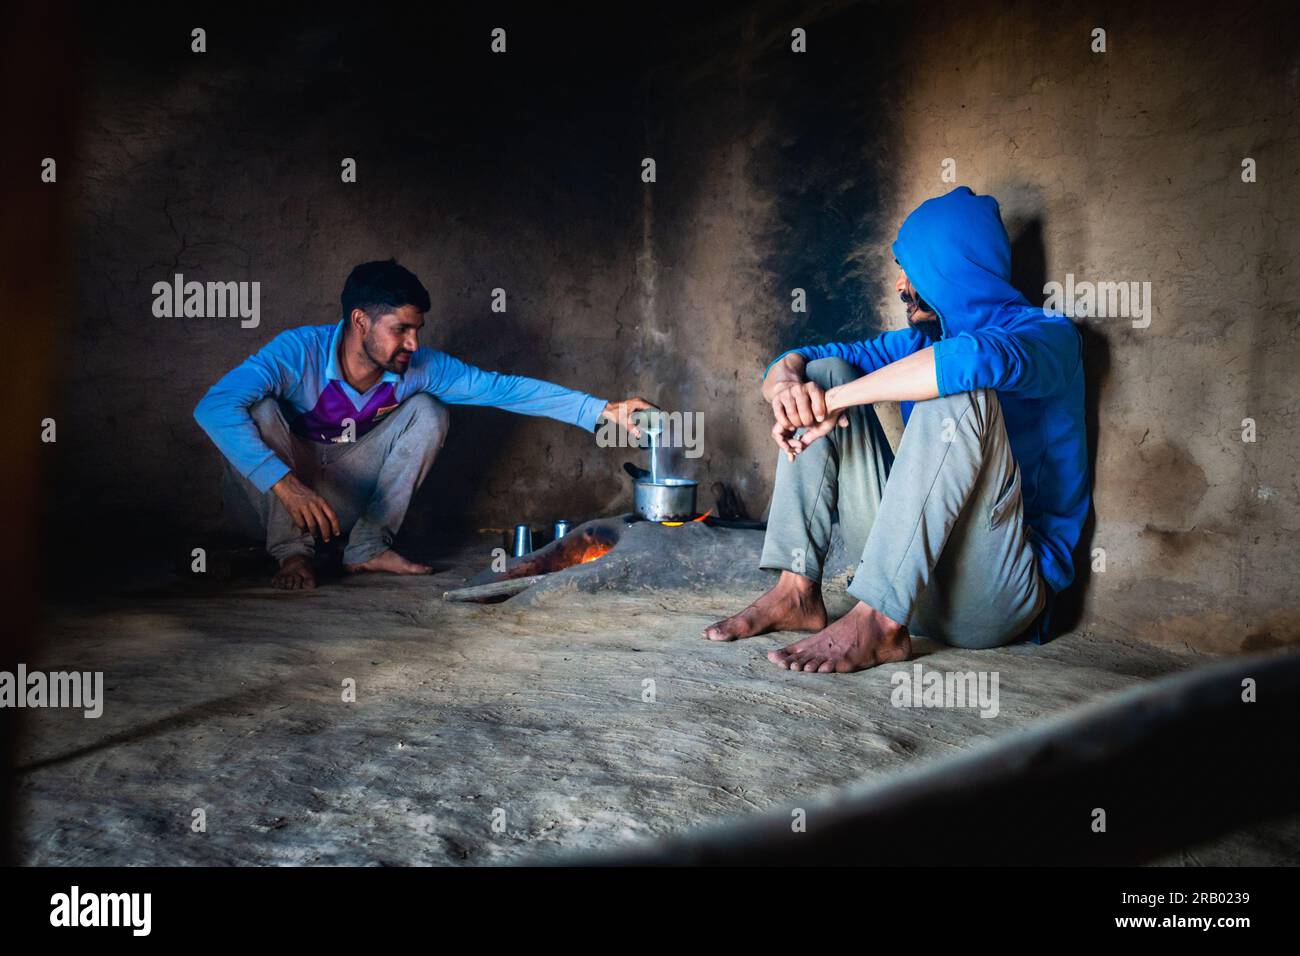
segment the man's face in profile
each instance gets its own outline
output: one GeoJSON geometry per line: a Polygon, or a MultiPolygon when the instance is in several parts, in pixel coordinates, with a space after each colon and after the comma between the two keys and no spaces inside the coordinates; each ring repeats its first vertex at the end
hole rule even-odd
{"type": "Polygon", "coordinates": [[[371,321],[362,341],[363,350],[373,363],[386,371],[401,374],[409,368],[411,357],[418,347],[418,333],[424,323],[423,315],[412,306],[405,305],[392,312],[386,313],[371,321]]]}
{"type": "Polygon", "coordinates": [[[942,337],[942,330],[935,312],[920,296],[912,285],[904,271],[900,269],[895,287],[906,309],[907,323],[934,341],[942,337]]]}

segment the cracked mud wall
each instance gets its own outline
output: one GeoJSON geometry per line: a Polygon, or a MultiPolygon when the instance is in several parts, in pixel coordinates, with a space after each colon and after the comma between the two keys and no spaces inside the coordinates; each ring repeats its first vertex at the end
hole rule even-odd
{"type": "MultiPolygon", "coordinates": [[[[1262,648],[1297,637],[1296,367],[1300,298],[1295,277],[1300,65],[1279,3],[1188,15],[1186,5],[864,4],[832,3],[665,7],[627,24],[591,15],[574,24],[511,11],[509,54],[491,59],[482,20],[469,14],[381,14],[364,27],[324,15],[216,22],[202,62],[169,37],[189,28],[179,20],[124,34],[93,20],[81,143],[66,179],[79,224],[76,348],[68,361],[61,485],[74,525],[104,515],[137,532],[208,530],[218,521],[217,456],[188,414],[216,376],[284,327],[334,320],[340,282],[356,261],[394,254],[423,277],[434,299],[426,340],[477,364],[549,378],[609,397],[640,392],[673,409],[704,412],[704,455],[673,466],[703,483],[730,482],[754,514],[765,511],[774,459],[757,385],[765,363],[789,345],[866,336],[901,322],[888,246],[902,217],[919,201],[951,187],[940,179],[944,159],[956,160],[956,181],[998,196],[1015,245],[1017,285],[1039,299],[1045,280],[1151,281],[1154,312],[1148,329],[1111,319],[1083,319],[1096,463],[1096,522],[1086,549],[1104,548],[1106,571],[1087,574],[1087,602],[1068,611],[1073,623],[1224,648],[1262,648]],[[149,286],[178,270],[188,278],[262,281],[262,328],[245,331],[216,319],[153,320],[149,286]],[[341,157],[358,158],[359,183],[339,183],[341,157]],[[808,54],[790,53],[790,29],[808,29],[808,54]],[[494,287],[508,290],[508,313],[489,312],[494,287]],[[1258,161],[1259,182],[1241,183],[1243,157],[1258,161]],[[1107,29],[1107,53],[1089,51],[1093,27],[1107,29]],[[643,157],[656,159],[657,182],[639,181],[643,157]],[[790,311],[793,288],[807,291],[808,313],[790,311]],[[1242,419],[1255,419],[1259,441],[1241,442],[1242,419]]],[[[560,424],[464,408],[454,410],[452,438],[410,520],[427,528],[584,518],[631,507],[620,453],[560,424]]]]}

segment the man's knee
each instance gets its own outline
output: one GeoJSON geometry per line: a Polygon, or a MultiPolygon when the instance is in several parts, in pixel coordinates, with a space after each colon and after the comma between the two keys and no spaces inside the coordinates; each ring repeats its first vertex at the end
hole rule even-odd
{"type": "Polygon", "coordinates": [[[843,359],[834,357],[829,357],[810,361],[805,368],[805,376],[808,380],[816,383],[826,389],[853,381],[861,377],[864,373],[859,369],[843,359]]]}
{"type": "Polygon", "coordinates": [[[918,416],[929,417],[942,421],[950,419],[954,423],[968,421],[983,427],[1000,414],[1000,406],[995,390],[985,388],[962,392],[958,392],[928,400],[916,402],[909,417],[909,423],[918,416]]]}
{"type": "Polygon", "coordinates": [[[253,404],[249,409],[250,416],[257,426],[261,436],[268,444],[287,428],[287,421],[278,400],[274,397],[267,397],[253,404]]]}
{"type": "Polygon", "coordinates": [[[409,397],[403,401],[398,413],[407,419],[403,429],[403,436],[412,435],[436,448],[442,446],[449,428],[450,416],[447,406],[429,394],[421,392],[409,397]]]}
{"type": "Polygon", "coordinates": [[[266,397],[250,406],[249,412],[252,419],[260,424],[265,421],[273,420],[282,414],[277,401],[274,397],[266,397]]]}

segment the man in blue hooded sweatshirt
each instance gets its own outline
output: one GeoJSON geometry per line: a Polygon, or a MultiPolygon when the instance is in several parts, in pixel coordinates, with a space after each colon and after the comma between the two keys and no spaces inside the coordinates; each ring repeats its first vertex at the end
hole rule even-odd
{"type": "Polygon", "coordinates": [[[1051,598],[1073,579],[1072,555],[1091,503],[1080,335],[1068,319],[1031,306],[1010,284],[1010,244],[995,200],[960,187],[922,204],[907,217],[892,248],[901,271],[895,286],[908,310],[908,327],[859,342],[811,346],[786,352],[768,367],[762,390],[774,413],[773,437],[781,448],[761,567],[782,572],[776,585],[743,611],[704,630],[708,640],[731,640],[774,631],[807,630],[817,632],[767,656],[783,668],[824,673],[853,671],[911,657],[910,631],[964,648],[998,647],[1044,629],[1051,598]],[[836,515],[849,553],[862,555],[848,590],[859,602],[839,620],[829,623],[819,583],[836,515]],[[878,401],[900,401],[906,427],[895,458],[871,406],[878,401]]]}

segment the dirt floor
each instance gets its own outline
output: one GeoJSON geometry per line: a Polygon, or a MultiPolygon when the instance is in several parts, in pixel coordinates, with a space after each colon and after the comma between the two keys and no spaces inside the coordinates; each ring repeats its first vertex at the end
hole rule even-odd
{"type": "MultiPolygon", "coordinates": [[[[998,671],[1000,712],[989,719],[970,709],[907,710],[891,706],[891,665],[855,675],[790,674],[771,665],[763,654],[791,637],[767,636],[726,645],[701,640],[701,628],[751,598],[744,590],[692,586],[586,592],[562,588],[497,605],[446,604],[439,596],[485,565],[496,541],[484,538],[441,556],[433,578],[366,577],[331,580],[313,592],[282,593],[257,584],[174,584],[149,592],[50,609],[41,668],[104,671],[106,705],[99,720],[57,710],[31,710],[19,790],[26,816],[18,840],[22,860],[35,864],[491,864],[553,860],[702,825],[735,815],[800,805],[831,787],[887,776],[917,761],[940,759],[1088,701],[1207,660],[1193,653],[1084,633],[1048,643],[972,653],[917,640],[917,656],[925,668],[998,671]],[[355,703],[342,700],[347,680],[355,681],[355,703]],[[195,810],[203,810],[206,830],[194,832],[195,810]]],[[[1294,862],[1300,830],[1292,821],[1248,832],[1164,862],[1176,864],[1294,862]]]]}

